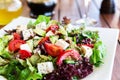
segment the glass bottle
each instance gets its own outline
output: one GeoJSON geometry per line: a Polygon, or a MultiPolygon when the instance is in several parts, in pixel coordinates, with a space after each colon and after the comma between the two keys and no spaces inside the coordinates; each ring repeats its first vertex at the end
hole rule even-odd
{"type": "Polygon", "coordinates": [[[114,0],[103,0],[101,5],[100,12],[101,13],[106,13],[104,14],[109,13],[115,13],[115,5],[114,0]]]}
{"type": "Polygon", "coordinates": [[[42,15],[51,16],[54,14],[54,9],[57,3],[57,0],[27,0],[28,5],[30,9],[30,16],[34,18],[37,18],[38,15],[42,15]]]}

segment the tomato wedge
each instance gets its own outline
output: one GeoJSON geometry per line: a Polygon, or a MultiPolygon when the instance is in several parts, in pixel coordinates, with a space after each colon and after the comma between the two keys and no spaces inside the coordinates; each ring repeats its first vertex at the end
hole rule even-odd
{"type": "Polygon", "coordinates": [[[81,58],[81,57],[78,51],[71,49],[72,50],[67,50],[63,52],[61,52],[57,59],[57,63],[55,64],[60,65],[63,63],[63,59],[64,61],[67,57],[71,56],[70,57],[75,60],[80,60],[81,58]]]}
{"type": "Polygon", "coordinates": [[[38,44],[40,45],[45,43],[45,42],[49,41],[49,37],[46,37],[42,38],[38,44]]]}
{"type": "Polygon", "coordinates": [[[25,59],[31,57],[32,54],[30,54],[32,53],[26,50],[19,50],[19,53],[20,57],[19,55],[20,59],[25,59]]]}
{"type": "Polygon", "coordinates": [[[47,32],[51,30],[54,34],[55,32],[55,31],[59,29],[59,26],[55,25],[51,25],[46,31],[47,32]]]}
{"type": "Polygon", "coordinates": [[[8,45],[8,49],[12,52],[13,50],[13,52],[19,50],[21,44],[25,44],[25,41],[23,40],[11,40],[8,45]]]}
{"type": "Polygon", "coordinates": [[[60,54],[59,53],[63,51],[63,48],[59,46],[49,43],[46,42],[44,45],[45,49],[49,55],[54,56],[52,57],[56,57],[60,54]]]}
{"type": "Polygon", "coordinates": [[[14,39],[15,40],[20,40],[21,38],[20,34],[16,33],[13,33],[14,39]]]}

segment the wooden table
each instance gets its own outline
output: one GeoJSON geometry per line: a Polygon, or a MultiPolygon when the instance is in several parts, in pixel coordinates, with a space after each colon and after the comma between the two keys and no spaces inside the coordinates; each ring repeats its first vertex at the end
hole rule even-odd
{"type": "MultiPolygon", "coordinates": [[[[98,23],[97,23],[96,27],[111,28],[116,28],[120,29],[120,16],[119,18],[120,14],[119,10],[120,6],[119,8],[116,8],[116,12],[113,14],[100,14],[100,7],[102,0],[92,0],[88,14],[89,17],[96,19],[98,23]]],[[[62,19],[65,15],[66,16],[69,18],[71,18],[72,21],[74,21],[83,17],[83,10],[84,12],[83,3],[82,4],[83,0],[58,0],[58,3],[55,9],[55,15],[51,18],[59,21],[62,21],[62,19]]],[[[112,76],[112,80],[120,80],[120,75],[119,77],[120,69],[120,46],[119,41],[117,47],[116,51],[116,55],[115,57],[113,71],[112,76]]],[[[22,16],[29,17],[29,13],[30,9],[27,6],[25,2],[25,0],[23,0],[23,11],[22,16]]],[[[120,36],[119,39],[120,41],[120,36]]]]}

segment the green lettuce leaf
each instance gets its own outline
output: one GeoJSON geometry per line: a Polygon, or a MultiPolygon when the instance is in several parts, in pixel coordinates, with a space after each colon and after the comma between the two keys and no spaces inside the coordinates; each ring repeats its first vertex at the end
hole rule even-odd
{"type": "Polygon", "coordinates": [[[50,22],[50,17],[48,17],[43,15],[39,15],[37,19],[34,23],[34,25],[36,25],[42,22],[46,22],[48,25],[49,20],[50,22]]]}
{"type": "Polygon", "coordinates": [[[29,75],[31,72],[29,69],[30,68],[27,68],[23,69],[20,73],[19,78],[18,76],[17,80],[26,80],[26,79],[29,75]]]}
{"type": "Polygon", "coordinates": [[[27,25],[27,28],[30,29],[30,28],[34,29],[35,28],[35,24],[31,21],[29,21],[27,25]]]}
{"type": "Polygon", "coordinates": [[[8,49],[8,47],[7,47],[3,49],[1,56],[6,59],[10,59],[12,57],[8,49]]]}
{"type": "Polygon", "coordinates": [[[103,59],[105,55],[106,51],[105,45],[101,42],[103,41],[100,41],[96,42],[93,49],[93,53],[91,57],[90,58],[90,62],[96,66],[97,67],[99,67],[102,62],[103,64],[103,59]]]}
{"type": "Polygon", "coordinates": [[[30,74],[27,78],[26,80],[42,80],[43,76],[41,75],[43,74],[37,73],[37,71],[35,71],[31,73],[30,74]]]}
{"type": "Polygon", "coordinates": [[[5,75],[7,70],[8,65],[3,65],[5,66],[0,66],[0,75],[5,75]]]}
{"type": "Polygon", "coordinates": [[[19,80],[17,78],[19,75],[21,71],[22,67],[22,66],[18,64],[20,63],[16,60],[11,60],[8,64],[4,66],[0,66],[0,68],[3,68],[1,69],[0,70],[0,75],[2,75],[6,78],[8,79],[6,80],[19,80]]]}
{"type": "Polygon", "coordinates": [[[1,56],[0,59],[0,66],[1,66],[5,65],[9,63],[9,60],[5,59],[4,60],[1,56]]]}
{"type": "Polygon", "coordinates": [[[0,38],[0,55],[2,55],[5,48],[6,48],[9,41],[10,40],[11,40],[13,36],[11,35],[4,35],[4,36],[0,38]]]}
{"type": "Polygon", "coordinates": [[[35,69],[32,65],[28,59],[26,59],[26,64],[27,62],[28,68],[29,68],[32,73],[35,69]]]}

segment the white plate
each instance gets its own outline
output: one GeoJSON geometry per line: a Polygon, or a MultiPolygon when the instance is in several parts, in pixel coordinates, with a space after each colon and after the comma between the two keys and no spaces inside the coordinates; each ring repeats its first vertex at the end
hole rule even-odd
{"type": "MultiPolygon", "coordinates": [[[[118,37],[119,31],[118,29],[114,29],[102,28],[97,28],[87,27],[87,29],[94,30],[98,30],[100,35],[100,37],[106,46],[107,50],[106,57],[104,59],[104,64],[99,67],[100,68],[95,68],[92,74],[91,74],[82,80],[111,80],[111,76],[113,67],[114,59],[116,49],[118,37]]],[[[16,29],[14,28],[18,25],[26,25],[30,20],[34,21],[33,19],[22,17],[20,17],[14,20],[9,24],[2,29],[0,31],[0,36],[1,36],[6,33],[4,31],[3,29],[7,30],[16,29]]]]}

